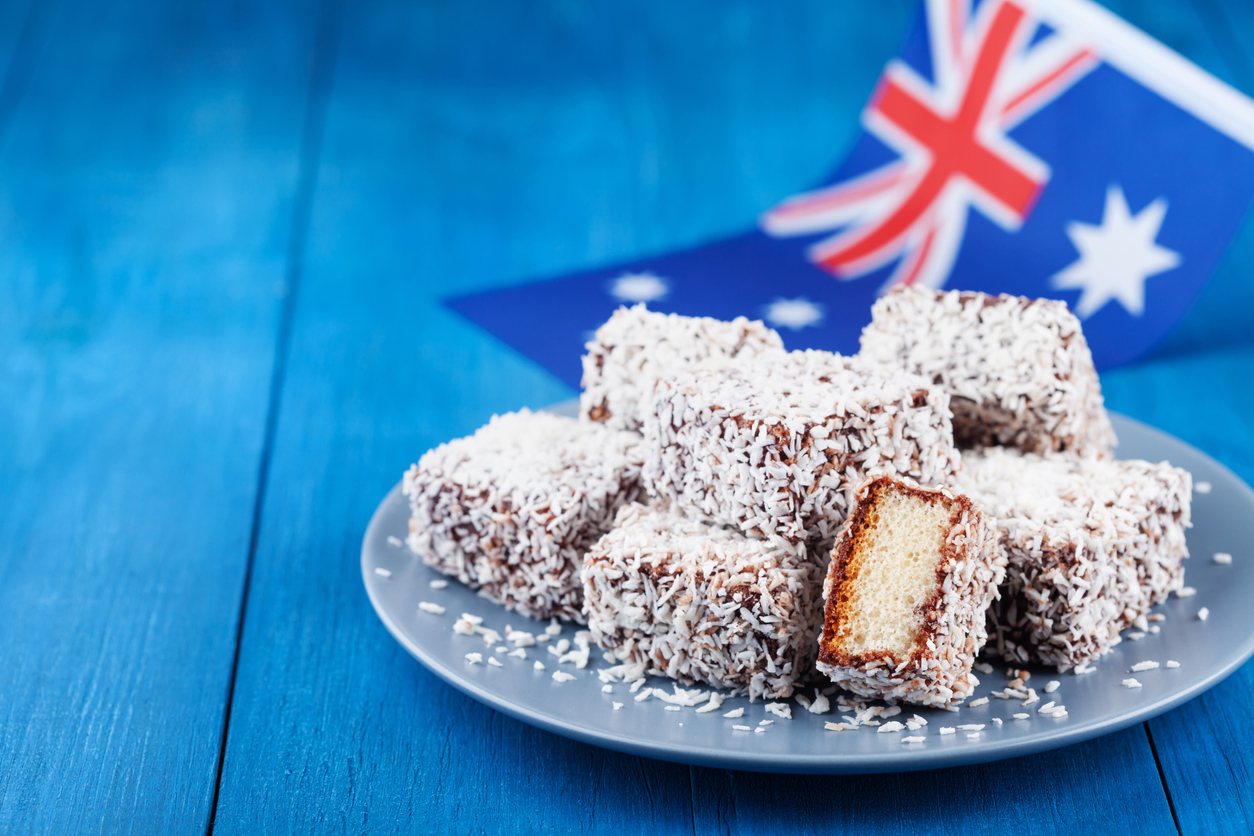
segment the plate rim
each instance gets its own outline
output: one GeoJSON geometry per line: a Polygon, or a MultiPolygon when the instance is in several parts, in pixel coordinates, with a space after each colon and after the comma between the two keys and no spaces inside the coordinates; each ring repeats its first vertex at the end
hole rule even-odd
{"type": "MultiPolygon", "coordinates": [[[[624,753],[684,764],[760,772],[804,774],[867,774],[914,771],[991,762],[1048,751],[1114,733],[1164,713],[1196,697],[1223,681],[1254,655],[1254,630],[1245,636],[1221,666],[1178,691],[1132,709],[1119,717],[1072,724],[1021,740],[1002,741],[990,746],[953,749],[897,750],[872,755],[860,754],[791,755],[715,750],[655,740],[643,740],[608,731],[585,728],[532,710],[458,675],[408,637],[375,595],[369,562],[369,543],[375,538],[388,505],[399,500],[401,482],[391,488],[373,512],[362,541],[361,564],[363,583],[374,611],[394,639],[432,673],[461,692],[494,709],[530,725],[561,736],[624,753]]],[[[1213,457],[1171,434],[1136,419],[1111,411],[1112,423],[1129,423],[1169,444],[1179,445],[1202,457],[1240,487],[1250,505],[1254,507],[1254,491],[1239,476],[1213,457]]],[[[569,406],[569,401],[546,408],[553,411],[569,406]]]]}

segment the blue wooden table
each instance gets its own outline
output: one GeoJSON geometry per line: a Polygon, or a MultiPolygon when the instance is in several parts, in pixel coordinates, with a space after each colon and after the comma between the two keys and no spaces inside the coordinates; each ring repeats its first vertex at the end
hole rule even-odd
{"type": "MultiPolygon", "coordinates": [[[[1145,724],[1075,747],[981,767],[866,777],[782,777],[687,767],[626,756],[543,733],[478,705],[425,672],[386,632],[367,603],[357,565],[369,513],[408,464],[433,444],[471,431],[495,412],[570,398],[566,386],[439,305],[440,298],[701,241],[748,225],[766,205],[817,180],[854,136],[858,111],[909,22],[913,2],[517,2],[15,0],[0,5],[0,833],[262,833],[525,832],[1212,833],[1254,829],[1254,666],[1248,665],[1205,696],[1145,724]]],[[[1103,375],[1109,405],[1188,440],[1254,482],[1254,228],[1248,223],[1201,301],[1150,359],[1103,375]]],[[[1111,8],[1233,85],[1254,94],[1254,11],[1245,0],[1119,0],[1111,8]]]]}

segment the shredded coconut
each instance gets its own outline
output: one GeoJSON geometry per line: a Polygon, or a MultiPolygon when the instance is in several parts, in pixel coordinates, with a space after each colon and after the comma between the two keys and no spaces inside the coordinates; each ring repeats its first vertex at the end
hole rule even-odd
{"type": "Polygon", "coordinates": [[[745,709],[741,707],[729,711],[723,714],[724,717],[734,719],[743,717],[745,709]]]}
{"type": "Polygon", "coordinates": [[[1206,607],[1202,607],[1197,613],[1198,620],[1202,621],[1206,621],[1209,615],[1209,609],[1206,607]]]}
{"type": "Polygon", "coordinates": [[[707,702],[696,709],[696,713],[700,714],[712,712],[720,708],[724,701],[723,695],[715,693],[711,695],[707,702]]]}
{"type": "Polygon", "coordinates": [[[783,719],[792,720],[791,707],[783,703],[774,702],[776,703],[769,703],[765,706],[765,710],[783,719]]]}
{"type": "Polygon", "coordinates": [[[978,707],[989,704],[989,700],[986,696],[978,699],[974,700],[968,704],[968,708],[972,708],[978,707]]]}
{"type": "Polygon", "coordinates": [[[391,571],[381,567],[374,567],[374,573],[379,576],[385,578],[391,577],[392,573],[391,571]]]}
{"type": "Polygon", "coordinates": [[[1056,680],[1052,680],[1046,684],[1043,689],[1044,693],[1051,694],[1059,688],[1061,683],[1056,680]]]}
{"type": "Polygon", "coordinates": [[[428,586],[432,589],[440,590],[446,588],[448,585],[448,581],[443,579],[431,580],[428,586]]]}
{"type": "Polygon", "coordinates": [[[1173,660],[1168,660],[1166,664],[1166,668],[1179,668],[1181,664],[1177,661],[1173,660]]]}
{"type": "Polygon", "coordinates": [[[445,613],[446,611],[444,607],[438,604],[431,602],[423,601],[418,604],[419,610],[432,614],[441,615],[445,613]]]}
{"type": "Polygon", "coordinates": [[[733,363],[744,364],[758,355],[782,352],[783,344],[778,334],[761,322],[739,317],[729,322],[705,317],[693,317],[649,312],[643,303],[630,308],[620,308],[597,331],[593,340],[585,345],[580,413],[584,418],[617,430],[639,430],[655,381],[694,368],[716,368],[733,363]]]}
{"type": "Polygon", "coordinates": [[[1211,483],[1206,481],[1202,481],[1194,484],[1194,491],[1199,494],[1209,494],[1212,489],[1211,483]]]}
{"type": "Polygon", "coordinates": [[[483,659],[482,654],[476,652],[466,653],[465,658],[468,664],[481,664],[483,659]]]}
{"type": "Polygon", "coordinates": [[[495,667],[503,667],[503,663],[502,663],[494,657],[489,657],[487,661],[488,664],[495,667]]]}
{"type": "Polygon", "coordinates": [[[1178,598],[1185,598],[1190,597],[1196,594],[1196,589],[1189,586],[1184,586],[1177,590],[1176,594],[1178,598]]]}
{"type": "Polygon", "coordinates": [[[617,508],[639,495],[639,436],[551,414],[525,410],[496,417],[472,436],[445,443],[426,453],[405,475],[402,488],[411,505],[409,547],[430,566],[478,590],[484,596],[528,616],[583,620],[580,569],[584,552],[608,528],[617,508]]]}
{"type": "Polygon", "coordinates": [[[1217,564],[1226,565],[1232,563],[1232,556],[1230,553],[1222,552],[1216,552],[1213,557],[1213,562],[1217,564]]]}
{"type": "Polygon", "coordinates": [[[1131,666],[1131,672],[1139,672],[1156,669],[1161,665],[1156,661],[1142,661],[1131,666]]]}
{"type": "Polygon", "coordinates": [[[861,335],[861,356],[896,366],[942,384],[951,395],[954,432],[961,446],[1007,445],[1032,452],[1065,451],[1109,456],[1115,439],[1103,402],[1098,377],[1078,319],[1061,301],[955,291],[935,291],[916,287],[897,290],[883,295],[872,307],[873,320],[861,335]]]}
{"type": "Polygon", "coordinates": [[[758,540],[670,512],[632,504],[620,509],[613,529],[596,543],[585,558],[583,576],[585,606],[590,634],[611,659],[641,665],[647,672],[690,682],[695,680],[754,698],[778,698],[792,695],[799,675],[811,670],[822,613],[820,597],[822,563],[787,542],[758,540]]]}
{"type": "Polygon", "coordinates": [[[1127,678],[1122,680],[1122,685],[1127,688],[1139,688],[1143,686],[1137,679],[1133,678],[1127,678]]]}
{"type": "Polygon", "coordinates": [[[387,540],[388,544],[395,547],[399,547],[403,546],[403,541],[399,538],[393,535],[388,535],[387,540]]]}
{"type": "Polygon", "coordinates": [[[574,680],[576,677],[568,672],[560,671],[553,671],[552,678],[559,682],[566,682],[574,680]]]}
{"type": "Polygon", "coordinates": [[[1009,562],[1004,585],[990,612],[997,652],[1013,661],[1067,666],[1094,661],[1121,641],[1120,634],[1175,590],[1182,596],[1183,561],[1188,555],[1184,531],[1190,524],[1190,475],[1182,469],[1142,461],[1083,458],[1053,454],[1042,457],[1001,447],[965,452],[956,487],[981,504],[1003,535],[1002,544],[1009,562]]]}

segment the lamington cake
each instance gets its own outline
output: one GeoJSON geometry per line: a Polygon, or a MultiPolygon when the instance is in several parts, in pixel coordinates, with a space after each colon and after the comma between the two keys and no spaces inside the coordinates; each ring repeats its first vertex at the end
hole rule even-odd
{"type": "Polygon", "coordinates": [[[580,400],[581,415],[612,429],[639,430],[642,422],[641,411],[657,378],[704,365],[717,365],[749,359],[764,351],[783,351],[780,336],[761,322],[739,317],[729,322],[706,317],[691,317],[651,312],[642,303],[630,308],[620,308],[598,329],[583,358],[583,390],[580,400]]]}
{"type": "Polygon", "coordinates": [[[944,489],[926,490],[890,476],[868,480],[858,491],[856,505],[838,536],[824,586],[825,611],[817,667],[842,688],[863,696],[944,707],[968,697],[978,683],[971,668],[986,639],[986,611],[1004,575],[1005,558],[996,546],[996,534],[970,499],[944,489]]]}
{"type": "Polygon", "coordinates": [[[1079,322],[1062,301],[955,291],[939,291],[910,287],[884,294],[872,307],[873,319],[861,335],[861,356],[915,372],[944,386],[950,393],[954,433],[960,447],[1003,445],[1038,453],[1060,451],[1107,456],[1116,440],[1102,398],[1099,380],[1079,322]]]}
{"type": "Polygon", "coordinates": [[[795,543],[830,543],[845,518],[857,486],[870,474],[901,474],[927,485],[948,483],[960,462],[954,447],[946,392],[923,378],[825,352],[791,352],[764,362],[726,369],[709,369],[659,380],[645,416],[643,481],[648,492],[691,516],[703,517],[753,536],[781,537],[795,543]]]}
{"type": "Polygon", "coordinates": [[[408,546],[429,565],[478,590],[484,596],[528,616],[583,621],[580,572],[585,552],[611,525],[617,508],[639,496],[639,436],[568,418],[525,410],[495,417],[472,436],[445,443],[426,453],[404,476],[403,491],[411,506],[408,546]]]}
{"type": "Polygon", "coordinates": [[[731,530],[632,503],[619,510],[614,527],[593,546],[583,563],[584,605],[589,629],[596,643],[618,662],[644,665],[647,673],[669,676],[689,684],[698,681],[752,697],[782,698],[790,696],[799,678],[812,669],[821,614],[820,591],[822,567],[788,542],[747,538],[731,530]]]}
{"type": "Polygon", "coordinates": [[[1191,475],[1166,463],[1085,458],[1057,454],[1040,456],[1000,447],[966,452],[958,487],[978,502],[1001,533],[1000,542],[1009,564],[1000,599],[989,611],[996,652],[1012,662],[1036,661],[1066,668],[1097,659],[1120,641],[1120,632],[1183,584],[1183,561],[1188,555],[1184,530],[1190,526],[1191,475]]]}

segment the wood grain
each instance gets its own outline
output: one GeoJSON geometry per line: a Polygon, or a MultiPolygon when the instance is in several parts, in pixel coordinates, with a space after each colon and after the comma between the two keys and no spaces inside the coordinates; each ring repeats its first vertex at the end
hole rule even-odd
{"type": "Polygon", "coordinates": [[[0,454],[0,731],[0,831],[7,833],[203,833],[210,811],[262,442],[310,38],[301,8],[276,4],[66,2],[47,18],[46,44],[25,53],[35,62],[4,131],[0,163],[0,454]]]}

